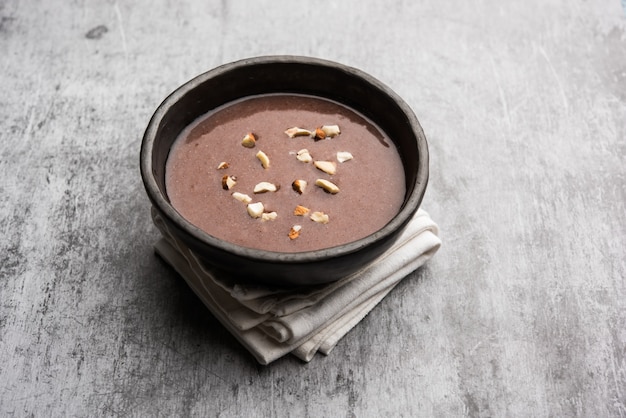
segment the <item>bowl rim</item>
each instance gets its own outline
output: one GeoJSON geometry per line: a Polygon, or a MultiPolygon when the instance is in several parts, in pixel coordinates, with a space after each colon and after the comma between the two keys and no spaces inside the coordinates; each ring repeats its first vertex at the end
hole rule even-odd
{"type": "Polygon", "coordinates": [[[312,57],[292,55],[268,55],[247,58],[220,65],[194,77],[178,87],[165,98],[153,113],[143,136],[140,154],[140,169],[145,189],[153,205],[170,221],[200,242],[237,256],[257,261],[281,264],[316,262],[345,256],[383,240],[405,226],[410,220],[419,207],[425,193],[429,175],[429,156],[427,142],[422,128],[415,114],[405,101],[390,88],[379,80],[359,69],[333,61],[312,57]],[[418,154],[420,159],[418,166],[415,184],[400,210],[385,226],[373,233],[357,240],[335,246],[315,250],[289,253],[265,250],[238,245],[213,236],[193,224],[181,215],[167,200],[161,192],[154,175],[152,164],[152,156],[154,144],[161,120],[174,105],[190,91],[212,78],[245,66],[272,63],[306,65],[327,67],[346,72],[361,79],[392,99],[402,111],[417,139],[418,154]]]}

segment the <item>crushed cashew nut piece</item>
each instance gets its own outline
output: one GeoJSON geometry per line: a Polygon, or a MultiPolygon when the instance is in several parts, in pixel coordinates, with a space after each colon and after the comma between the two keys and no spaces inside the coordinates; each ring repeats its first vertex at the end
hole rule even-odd
{"type": "Polygon", "coordinates": [[[299,161],[306,163],[310,163],[312,161],[312,157],[308,149],[302,149],[297,152],[296,157],[299,161]]]}
{"type": "Polygon", "coordinates": [[[218,170],[223,169],[225,169],[229,167],[229,163],[222,161],[224,162],[220,162],[217,167],[218,170]]]}
{"type": "Polygon", "coordinates": [[[254,134],[253,133],[249,133],[244,136],[244,137],[241,144],[245,147],[248,148],[254,148],[256,143],[256,138],[254,134]]]}
{"type": "Polygon", "coordinates": [[[302,228],[300,225],[295,225],[291,227],[291,228],[288,235],[291,240],[293,240],[299,237],[300,232],[302,228]]]}
{"type": "Polygon", "coordinates": [[[352,154],[350,152],[344,151],[339,151],[341,152],[337,152],[336,156],[338,161],[341,163],[350,160],[354,158],[352,154]]]}
{"type": "Polygon", "coordinates": [[[327,224],[329,221],[329,215],[322,212],[316,211],[311,214],[310,217],[311,220],[317,223],[327,224]]]}
{"type": "Polygon", "coordinates": [[[256,193],[276,192],[279,188],[279,187],[272,183],[268,182],[260,182],[254,186],[253,192],[256,193]]]}
{"type": "Polygon", "coordinates": [[[262,203],[261,202],[258,202],[254,203],[249,203],[247,206],[247,211],[249,215],[253,218],[257,218],[261,217],[264,212],[264,207],[262,203]]]}
{"type": "Polygon", "coordinates": [[[222,178],[221,182],[222,184],[222,188],[225,190],[229,190],[236,185],[236,177],[234,176],[224,175],[222,178]]]}
{"type": "Polygon", "coordinates": [[[270,161],[268,156],[262,151],[258,151],[256,155],[257,159],[258,158],[262,165],[265,169],[269,168],[270,164],[270,161]]]}
{"type": "Polygon", "coordinates": [[[295,209],[294,210],[294,215],[299,216],[303,216],[307,214],[310,210],[307,208],[301,205],[297,205],[295,209]]]}
{"type": "Polygon", "coordinates": [[[293,138],[299,136],[311,136],[311,131],[302,128],[296,127],[295,127],[287,129],[284,133],[286,134],[291,138],[293,138]]]}
{"type": "Polygon", "coordinates": [[[340,190],[338,186],[331,182],[327,180],[323,179],[317,179],[315,183],[316,185],[324,190],[329,193],[333,194],[337,194],[340,190]]]}
{"type": "Polygon", "coordinates": [[[252,200],[252,198],[248,195],[243,193],[237,192],[233,192],[232,195],[232,197],[239,201],[247,204],[251,202],[252,200]]]}
{"type": "Polygon", "coordinates": [[[303,194],[305,190],[307,185],[307,181],[300,179],[296,179],[292,184],[292,186],[293,190],[300,194],[303,194]]]}
{"type": "Polygon", "coordinates": [[[322,140],[326,138],[326,134],[322,128],[320,127],[321,128],[316,128],[316,129],[314,133],[314,138],[317,140],[322,140]]]}
{"type": "Polygon", "coordinates": [[[274,221],[278,216],[277,212],[264,212],[266,213],[262,213],[261,217],[262,221],[274,221]]]}
{"type": "Polygon", "coordinates": [[[322,171],[326,172],[328,174],[333,175],[336,173],[336,169],[337,169],[336,163],[329,161],[315,161],[314,163],[315,167],[322,171]]]}
{"type": "Polygon", "coordinates": [[[320,128],[324,133],[326,137],[328,137],[332,138],[340,134],[341,133],[340,129],[338,125],[325,125],[320,128]]]}

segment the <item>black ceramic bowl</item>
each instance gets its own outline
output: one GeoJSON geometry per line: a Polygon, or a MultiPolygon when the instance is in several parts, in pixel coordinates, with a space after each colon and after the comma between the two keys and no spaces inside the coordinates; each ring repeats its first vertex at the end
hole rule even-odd
{"type": "Polygon", "coordinates": [[[196,77],[175,90],[158,108],[151,119],[143,137],[140,160],[142,176],[146,191],[154,207],[174,235],[188,246],[208,267],[223,273],[235,281],[253,281],[278,285],[305,285],[327,283],[337,280],[364,267],[391,246],[417,210],[425,193],[428,177],[428,152],[426,139],[417,118],[407,104],[387,86],[359,70],[338,63],[306,57],[286,56],[272,56],[247,59],[221,66],[196,77]],[[320,250],[296,253],[280,253],[242,247],[214,237],[193,225],[179,214],[170,203],[165,188],[165,166],[171,146],[181,131],[198,117],[219,106],[243,97],[269,93],[297,93],[327,98],[341,103],[362,113],[383,129],[394,142],[403,160],[406,182],[406,194],[402,206],[396,216],[380,230],[366,237],[350,243],[320,250]]]}

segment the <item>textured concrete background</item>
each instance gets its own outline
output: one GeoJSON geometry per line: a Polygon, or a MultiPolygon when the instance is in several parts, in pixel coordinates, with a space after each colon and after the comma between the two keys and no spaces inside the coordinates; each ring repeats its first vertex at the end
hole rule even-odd
{"type": "Polygon", "coordinates": [[[618,0],[438,1],[367,2],[359,1],[121,1],[1,0],[0,5],[0,255],[0,416],[186,415],[209,416],[626,416],[626,169],[626,15],[618,0]],[[327,357],[318,357],[308,365],[289,356],[268,367],[260,367],[211,316],[178,276],[151,253],[158,233],[149,220],[149,205],[139,177],[138,160],[141,133],[159,102],[183,81],[220,64],[249,56],[281,53],[309,55],[340,61],[367,71],[395,89],[415,110],[431,143],[431,182],[423,205],[441,226],[444,246],[428,265],[408,277],[327,357]]]}

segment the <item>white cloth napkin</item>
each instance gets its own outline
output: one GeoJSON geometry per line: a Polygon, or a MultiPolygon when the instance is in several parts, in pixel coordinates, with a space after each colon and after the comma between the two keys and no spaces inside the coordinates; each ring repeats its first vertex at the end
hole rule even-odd
{"type": "Polygon", "coordinates": [[[209,309],[232,334],[246,347],[261,364],[268,364],[290,352],[304,361],[310,361],[317,351],[327,355],[343,336],[357,324],[407,275],[421,266],[434,255],[441,245],[437,226],[426,212],[420,209],[391,248],[362,270],[331,284],[293,288],[275,288],[253,285],[232,285],[207,269],[187,247],[173,236],[157,213],[153,210],[153,220],[164,236],[155,246],[155,251],[183,277],[192,289],[209,309]]]}

